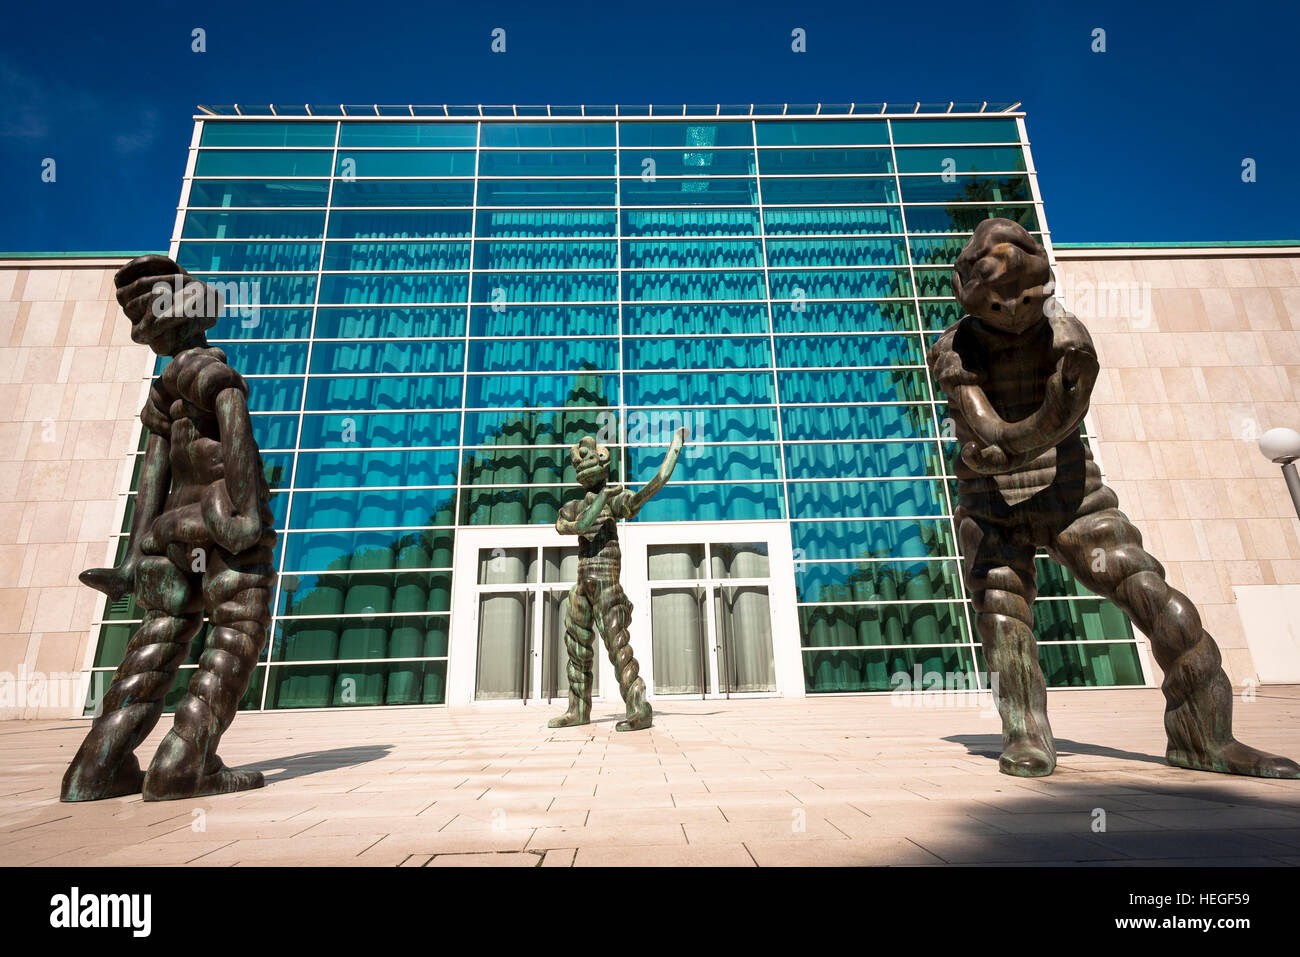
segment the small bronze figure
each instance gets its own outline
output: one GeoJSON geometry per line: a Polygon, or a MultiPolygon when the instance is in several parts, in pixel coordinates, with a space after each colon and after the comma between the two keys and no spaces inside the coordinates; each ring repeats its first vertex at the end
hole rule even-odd
{"type": "Polygon", "coordinates": [[[1086,327],[1053,300],[1054,282],[1045,249],[1021,226],[1004,218],[982,221],[956,260],[953,290],[967,314],[947,329],[931,348],[927,359],[934,379],[947,395],[960,451],[955,465],[960,501],[954,513],[966,575],[989,672],[996,676],[996,698],[1004,729],[1000,771],[1019,776],[1047,776],[1057,765],[1046,709],[1046,692],[1032,627],[1032,605],[1036,595],[1035,550],[1041,546],[1090,590],[1115,602],[1145,634],[1164,673],[1166,761],[1183,768],[1277,778],[1300,778],[1297,763],[1241,744],[1231,735],[1232,687],[1221,666],[1221,655],[1190,599],[1167,585],[1163,567],[1143,549],[1140,533],[1119,508],[1079,432],[1100,367],[1086,327]]]}
{"type": "Polygon", "coordinates": [[[599,630],[616,673],[627,716],[615,725],[618,731],[641,730],[652,726],[652,707],[646,700],[646,689],[630,644],[629,625],[633,606],[620,585],[621,557],[616,520],[633,517],[669,481],[688,433],[684,427],[676,432],[663,462],[653,479],[637,492],[608,484],[610,452],[588,435],[570,449],[570,459],[586,495],[563,506],[555,527],[562,534],[579,536],[578,580],[570,590],[566,622],[567,673],[569,702],[567,711],[547,724],[553,728],[590,723],[594,652],[594,630],[599,630]]]}
{"type": "Polygon", "coordinates": [[[246,402],[248,387],[220,349],[209,347],[204,332],[216,323],[222,305],[215,291],[163,256],[142,256],[127,263],[115,276],[118,300],[132,324],[131,339],[173,359],[153,383],[141,417],[148,434],[126,555],[118,567],[86,570],[80,580],[114,599],[133,592],[143,617],[102,700],[102,708],[62,781],[62,801],[88,801],[141,792],[147,802],[252,789],[264,784],[261,772],[226,769],[217,754],[217,744],[232,720],[266,642],[275,580],[272,552],[276,541],[267,485],[246,402]],[[162,715],[165,697],[201,626],[205,608],[211,628],[198,667],[175,711],[174,723],[145,773],[133,752],[162,715]]]}

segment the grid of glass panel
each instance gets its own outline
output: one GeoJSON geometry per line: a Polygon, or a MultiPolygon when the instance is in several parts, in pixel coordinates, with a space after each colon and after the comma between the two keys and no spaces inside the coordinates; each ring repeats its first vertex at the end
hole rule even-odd
{"type": "MultiPolygon", "coordinates": [[[[452,569],[457,527],[549,523],[577,490],[566,448],[584,434],[596,434],[616,451],[615,479],[648,481],[679,424],[692,435],[672,483],[645,508],[639,520],[694,522],[773,520],[790,522],[807,692],[888,691],[896,674],[983,672],[955,549],[951,447],[939,428],[943,407],[923,362],[928,342],[959,315],[950,284],[952,260],[980,219],[1005,215],[1041,236],[1042,212],[1014,116],[797,117],[779,116],[658,119],[208,119],[202,123],[173,249],[180,264],[207,281],[247,282],[261,308],[254,319],[231,308],[209,335],[251,383],[250,409],[273,493],[279,578],[272,638],[244,707],[273,708],[442,703],[445,689],[452,569]]],[[[1036,628],[1050,685],[1141,684],[1143,674],[1125,617],[1043,560],[1036,628]]],[[[109,675],[140,615],[129,598],[107,606],[94,666],[109,675]]]]}

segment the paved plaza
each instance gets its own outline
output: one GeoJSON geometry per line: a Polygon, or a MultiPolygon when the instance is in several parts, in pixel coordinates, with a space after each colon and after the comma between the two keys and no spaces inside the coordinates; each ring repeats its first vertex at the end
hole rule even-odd
{"type": "MultiPolygon", "coordinates": [[[[1016,779],[997,773],[999,725],[985,702],[889,697],[660,702],[649,732],[616,733],[619,706],[597,703],[594,725],[548,731],[545,720],[564,709],[528,706],[240,714],[221,747],[227,764],[260,768],[268,777],[265,790],[185,801],[144,804],[137,795],[77,806],[58,803],[58,781],[89,725],[79,719],[0,723],[0,865],[316,865],[437,866],[707,865],[1190,864],[1300,865],[1300,783],[1181,771],[1163,764],[1162,696],[1155,690],[1052,691],[1049,698],[1061,765],[1050,779],[1016,779]]],[[[1300,756],[1300,687],[1269,687],[1235,706],[1238,738],[1268,750],[1300,756]]],[[[171,720],[165,717],[139,752],[146,762],[171,720]]]]}

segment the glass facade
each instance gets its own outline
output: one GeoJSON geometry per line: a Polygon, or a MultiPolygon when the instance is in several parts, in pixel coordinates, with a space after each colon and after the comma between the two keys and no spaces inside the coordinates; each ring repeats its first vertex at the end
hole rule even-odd
{"type": "MultiPolygon", "coordinates": [[[[615,477],[640,485],[656,471],[674,428],[687,426],[691,442],[671,484],[644,509],[639,522],[789,522],[806,692],[888,691],[897,673],[984,671],[954,544],[952,450],[923,357],[930,340],[960,315],[951,292],[951,263],[977,222],[992,215],[1015,219],[1041,237],[1044,223],[1020,118],[1014,115],[761,116],[288,118],[207,117],[199,121],[172,252],[184,268],[227,291],[227,313],[208,336],[251,383],[250,409],[273,493],[280,578],[271,639],[244,708],[435,704],[444,701],[457,528],[549,523],[577,490],[566,447],[594,433],[615,451],[615,477]]],[[[1036,629],[1051,686],[1141,684],[1144,676],[1126,618],[1043,559],[1036,629]]],[[[133,601],[107,604],[94,663],[101,693],[140,615],[133,601]]]]}

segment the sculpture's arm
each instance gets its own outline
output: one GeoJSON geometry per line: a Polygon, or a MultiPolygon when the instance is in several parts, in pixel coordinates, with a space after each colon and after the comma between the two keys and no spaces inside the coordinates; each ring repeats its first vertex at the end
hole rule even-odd
{"type": "Polygon", "coordinates": [[[1100,371],[1095,349],[1085,327],[1072,315],[1062,314],[1051,319],[1053,356],[1056,360],[1055,370],[1049,378],[1042,406],[1028,417],[1010,425],[1003,446],[1008,451],[1028,459],[1033,458],[1076,433],[1089,407],[1091,393],[1100,371]]]}
{"type": "Polygon", "coordinates": [[[234,554],[253,546],[261,535],[263,521],[261,513],[263,477],[261,457],[254,438],[244,391],[240,388],[232,386],[223,389],[217,394],[214,406],[221,443],[224,478],[215,481],[204,491],[201,506],[204,523],[216,542],[234,554]]]}
{"type": "Polygon", "coordinates": [[[675,432],[668,451],[663,462],[653,478],[636,493],[627,498],[626,503],[628,517],[635,516],[650,498],[662,489],[670,479],[683,447],[688,431],[684,426],[675,432]]]}
{"type": "Polygon", "coordinates": [[[595,524],[606,504],[609,490],[607,485],[599,491],[591,503],[578,514],[578,503],[574,502],[562,509],[555,527],[560,534],[573,534],[578,535],[586,533],[595,524]]]}

